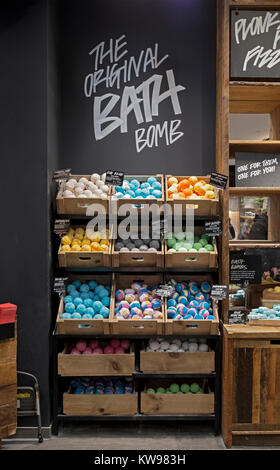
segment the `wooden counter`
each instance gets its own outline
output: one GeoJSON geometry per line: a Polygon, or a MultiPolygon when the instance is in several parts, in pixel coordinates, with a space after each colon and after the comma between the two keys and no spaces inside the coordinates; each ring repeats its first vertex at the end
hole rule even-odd
{"type": "Polygon", "coordinates": [[[17,422],[17,348],[17,341],[15,336],[15,338],[0,340],[0,448],[1,446],[1,439],[10,436],[16,432],[17,422]]]}
{"type": "Polygon", "coordinates": [[[234,445],[280,445],[280,327],[265,327],[241,325],[223,325],[222,404],[222,435],[227,447],[234,445]]]}

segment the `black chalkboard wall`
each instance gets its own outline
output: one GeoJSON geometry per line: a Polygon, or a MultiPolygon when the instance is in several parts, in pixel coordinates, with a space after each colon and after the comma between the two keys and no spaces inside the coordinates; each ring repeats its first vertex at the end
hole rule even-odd
{"type": "Polygon", "coordinates": [[[128,173],[144,174],[165,172],[179,175],[194,174],[207,174],[215,169],[215,80],[216,14],[215,0],[143,0],[139,1],[123,0],[85,0],[81,1],[63,0],[61,4],[62,122],[61,154],[64,167],[71,167],[73,172],[105,171],[109,169],[124,171],[128,173]],[[103,138],[98,129],[99,116],[97,103],[100,97],[102,111],[108,104],[108,113],[104,112],[104,117],[108,121],[100,127],[104,133],[120,123],[120,115],[123,119],[123,134],[118,127],[103,138]],[[160,126],[159,131],[163,134],[158,143],[140,150],[144,142],[139,140],[139,152],[136,148],[135,131],[143,139],[154,136],[155,126],[160,126]],[[104,80],[93,90],[93,74],[98,70],[99,81],[105,77],[108,66],[111,73],[115,72],[115,83],[106,85],[104,80]],[[120,81],[118,90],[118,70],[126,64],[132,69],[130,82],[124,83],[124,72],[120,70],[120,81]],[[101,56],[101,42],[104,42],[104,60],[95,67],[96,52],[89,53],[100,44],[97,61],[101,56]],[[134,56],[137,65],[142,50],[142,59],[137,78],[131,61],[134,56]],[[161,95],[167,91],[167,97],[157,105],[157,93],[161,95]],[[134,107],[128,115],[126,129],[126,111],[133,99],[134,107]],[[129,87],[129,102],[125,102],[125,87],[129,87]],[[142,86],[137,94],[133,96],[134,88],[142,86]],[[168,89],[177,86],[171,97],[168,89]],[[110,40],[113,39],[113,50],[109,52],[110,40]],[[94,119],[94,102],[97,115],[94,119]],[[169,130],[173,122],[173,133],[169,130]],[[145,57],[147,66],[144,73],[145,57]],[[124,109],[120,113],[121,102],[124,109]],[[97,127],[95,136],[94,121],[97,127]],[[106,93],[111,95],[105,100],[106,93]],[[88,97],[84,94],[84,86],[88,97]],[[169,76],[168,86],[167,71],[169,76]]]}
{"type": "Polygon", "coordinates": [[[260,11],[232,10],[231,15],[231,78],[249,78],[280,79],[280,32],[279,28],[280,20],[280,11],[260,11]]]}

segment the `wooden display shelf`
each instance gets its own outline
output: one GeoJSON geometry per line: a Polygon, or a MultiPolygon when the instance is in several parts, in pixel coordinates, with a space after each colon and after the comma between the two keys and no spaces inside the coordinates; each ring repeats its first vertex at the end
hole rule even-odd
{"type": "MultiPolygon", "coordinates": [[[[94,204],[98,204],[104,208],[105,213],[108,213],[109,209],[109,200],[111,192],[111,188],[109,188],[108,196],[106,199],[96,198],[67,198],[63,197],[63,192],[65,188],[66,181],[63,181],[60,186],[56,199],[57,214],[61,214],[69,215],[73,214],[78,215],[84,215],[93,216],[97,212],[94,207],[94,204]]],[[[90,175],[70,175],[68,179],[74,178],[74,179],[78,180],[83,177],[84,177],[90,180],[90,175]]]]}
{"type": "MultiPolygon", "coordinates": [[[[180,207],[183,215],[185,215],[186,207],[191,206],[194,211],[194,216],[214,216],[219,214],[219,189],[214,188],[215,195],[215,199],[194,199],[196,200],[188,199],[170,199],[168,196],[168,185],[167,180],[172,176],[176,177],[179,181],[183,179],[187,178],[191,175],[187,176],[165,175],[165,194],[166,202],[170,205],[173,214],[176,214],[176,207],[178,208],[180,207]]],[[[207,184],[210,182],[210,176],[198,176],[198,178],[203,178],[207,184]]]]}
{"type": "Polygon", "coordinates": [[[215,370],[215,355],[214,351],[204,352],[181,352],[177,353],[167,352],[148,352],[141,350],[140,353],[140,368],[143,373],[160,374],[170,373],[171,374],[212,374],[215,370]]]}
{"type": "MultiPolygon", "coordinates": [[[[111,301],[110,320],[110,327],[112,335],[123,335],[121,336],[130,335],[160,335],[164,334],[164,319],[139,320],[127,319],[118,319],[115,315],[115,294],[118,289],[124,289],[129,288],[132,283],[138,281],[146,283],[149,287],[158,286],[163,283],[163,278],[161,274],[137,274],[133,275],[123,274],[115,274],[115,279],[113,285],[111,301]]],[[[162,306],[163,317],[165,317],[164,304],[162,306]]]]}
{"type": "Polygon", "coordinates": [[[280,196],[280,187],[230,187],[229,190],[229,195],[233,197],[241,196],[261,196],[265,197],[274,196],[280,196]]]}
{"type": "Polygon", "coordinates": [[[118,395],[85,395],[87,394],[77,395],[69,393],[63,393],[63,413],[67,415],[80,415],[78,416],[87,415],[133,415],[137,413],[138,403],[138,393],[118,395]]]}
{"type": "Polygon", "coordinates": [[[268,140],[264,141],[252,140],[232,140],[229,142],[230,146],[230,158],[234,158],[235,152],[258,152],[271,153],[280,151],[280,140],[268,140]]]}
{"type": "Polygon", "coordinates": [[[280,82],[257,82],[235,81],[231,81],[229,87],[230,113],[271,113],[280,105],[280,82]]]}
{"type": "Polygon", "coordinates": [[[234,240],[229,243],[229,249],[232,250],[244,249],[255,248],[280,248],[280,242],[276,242],[261,240],[250,240],[246,241],[242,240],[234,240]]]}
{"type": "Polygon", "coordinates": [[[203,271],[203,268],[218,268],[218,255],[217,246],[215,237],[212,242],[214,250],[210,252],[179,252],[173,253],[168,251],[167,243],[165,239],[165,266],[168,268],[185,268],[186,270],[194,268],[201,268],[203,271]]]}

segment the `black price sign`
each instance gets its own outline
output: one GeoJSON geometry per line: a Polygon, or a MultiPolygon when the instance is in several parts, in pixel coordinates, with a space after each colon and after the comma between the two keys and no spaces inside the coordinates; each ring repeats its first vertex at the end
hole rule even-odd
{"type": "Polygon", "coordinates": [[[68,219],[57,219],[56,221],[55,219],[54,229],[54,233],[56,233],[58,235],[63,235],[67,233],[69,229],[70,225],[70,220],[68,219]]]}
{"type": "Polygon", "coordinates": [[[220,236],[222,233],[222,225],[221,221],[217,220],[218,221],[206,221],[205,224],[205,234],[206,234],[213,237],[218,236],[220,236]]]}
{"type": "Polygon", "coordinates": [[[65,180],[69,178],[71,172],[71,168],[67,169],[57,170],[53,172],[53,179],[56,181],[65,180]]]}
{"type": "Polygon", "coordinates": [[[216,300],[225,300],[227,297],[227,289],[228,289],[226,285],[213,285],[212,288],[211,293],[211,297],[216,300]]]}
{"type": "Polygon", "coordinates": [[[160,296],[161,297],[169,297],[174,290],[175,289],[171,286],[167,284],[165,285],[161,285],[160,284],[159,289],[156,290],[156,294],[160,296]]]}
{"type": "Polygon", "coordinates": [[[247,312],[243,310],[239,309],[234,309],[236,310],[230,310],[229,313],[229,324],[246,324],[247,322],[247,312]]]}
{"type": "Polygon", "coordinates": [[[214,172],[211,175],[210,180],[210,184],[219,189],[225,189],[227,185],[228,177],[228,176],[214,172]]]}
{"type": "Polygon", "coordinates": [[[251,255],[245,255],[242,249],[239,251],[232,251],[230,254],[230,282],[234,284],[242,285],[253,284],[258,284],[261,282],[262,272],[262,259],[261,255],[257,254],[251,255]]]}
{"type": "Polygon", "coordinates": [[[106,173],[106,177],[105,182],[107,185],[120,186],[122,186],[124,178],[124,172],[108,170],[106,173]]]}
{"type": "Polygon", "coordinates": [[[66,291],[66,284],[68,280],[68,277],[56,277],[54,280],[54,285],[53,290],[60,295],[64,294],[66,291]]]}

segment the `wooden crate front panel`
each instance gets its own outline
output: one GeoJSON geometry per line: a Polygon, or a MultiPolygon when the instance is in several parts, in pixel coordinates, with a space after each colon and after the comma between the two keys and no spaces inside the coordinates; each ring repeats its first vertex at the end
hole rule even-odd
{"type": "Polygon", "coordinates": [[[132,415],[137,413],[138,400],[138,396],[136,393],[132,394],[116,395],[76,395],[67,393],[63,393],[63,413],[67,415],[132,415]]]}
{"type": "Polygon", "coordinates": [[[204,394],[149,394],[145,393],[141,393],[141,413],[150,415],[167,414],[165,415],[174,414],[190,415],[199,414],[201,415],[214,413],[214,393],[204,394]]]}
{"type": "Polygon", "coordinates": [[[215,369],[215,353],[213,352],[182,353],[160,352],[150,352],[140,351],[140,370],[144,373],[193,373],[212,373],[215,369]]]}
{"type": "Polygon", "coordinates": [[[243,429],[248,431],[267,430],[280,430],[280,345],[274,344],[269,341],[243,340],[236,340],[234,344],[233,355],[233,375],[232,398],[233,402],[232,429],[237,430],[243,429]]]}
{"type": "Polygon", "coordinates": [[[143,267],[141,266],[150,267],[164,267],[164,242],[160,240],[161,244],[161,250],[156,252],[121,252],[115,251],[115,241],[113,245],[112,258],[112,263],[113,267],[143,267]]]}

